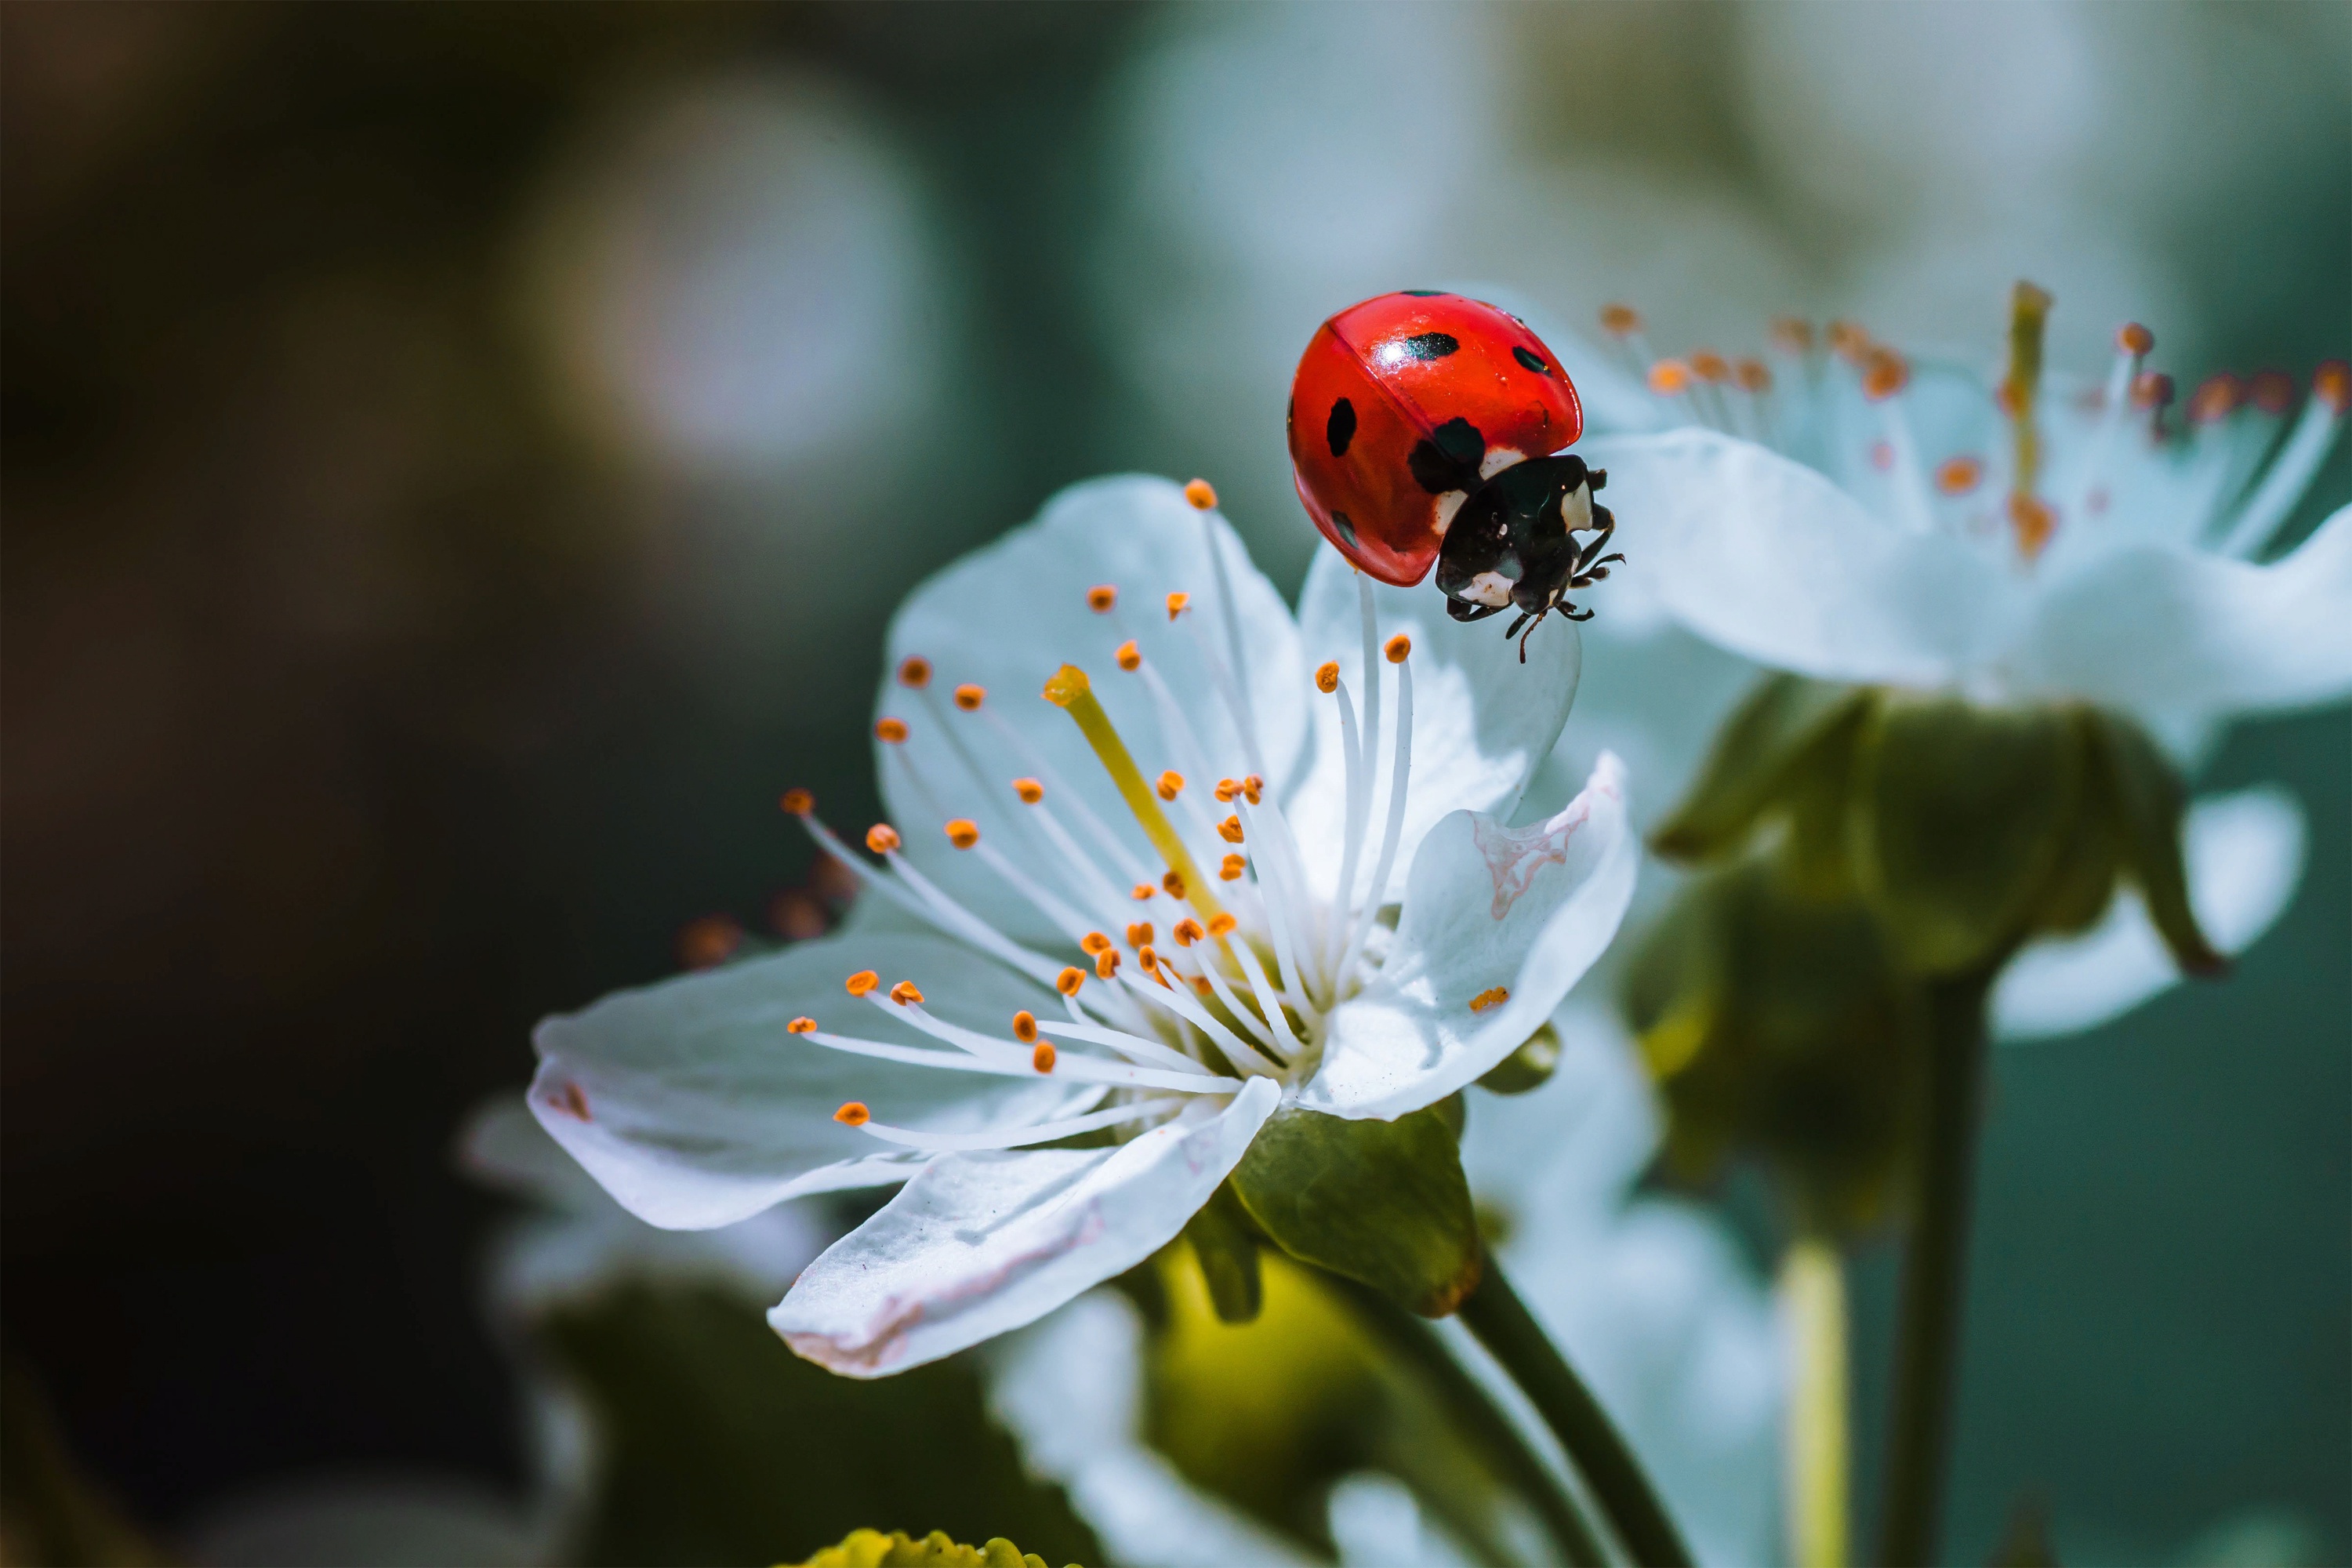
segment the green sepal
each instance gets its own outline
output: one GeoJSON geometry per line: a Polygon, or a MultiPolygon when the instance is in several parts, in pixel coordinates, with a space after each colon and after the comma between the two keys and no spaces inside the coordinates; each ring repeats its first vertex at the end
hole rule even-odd
{"type": "Polygon", "coordinates": [[[2181,851],[2181,832],[2187,790],[2167,758],[2137,726],[2116,715],[2094,711],[2087,721],[2093,739],[2094,774],[2111,823],[2123,871],[2138,886],[2153,921],[2180,968],[2191,974],[2212,975],[2226,972],[2230,961],[2205,938],[2190,907],[2181,851]]]}
{"type": "Polygon", "coordinates": [[[1992,709],[1949,698],[1918,700],[1892,697],[1879,704],[1861,737],[1850,826],[1856,878],[1908,967],[1924,975],[1962,973],[1997,963],[2032,932],[2035,900],[2051,885],[2079,818],[2086,772],[2083,732],[2069,711],[2055,708],[1992,709]]]}
{"type": "Polygon", "coordinates": [[[1726,721],[1695,784],[1651,839],[1655,852],[1671,858],[1696,862],[1718,860],[1742,850],[1767,814],[1788,804],[1793,788],[1811,783],[1800,776],[1817,764],[1829,763],[1834,773],[1843,759],[1843,744],[1874,700],[1873,690],[1778,673],[1764,679],[1726,721]]]}
{"type": "Polygon", "coordinates": [[[1208,1204],[1197,1211],[1182,1233],[1192,1247],[1218,1320],[1230,1325],[1254,1322],[1263,1308],[1263,1286],[1258,1257],[1258,1232],[1229,1181],[1219,1186],[1208,1204]]]}
{"type": "Polygon", "coordinates": [[[1360,1282],[1423,1317],[1447,1316],[1475,1286],[1481,1272],[1481,1252],[1470,1193],[1460,1163],[1455,1121],[1434,1105],[1391,1121],[1343,1119],[1297,1108],[1281,1111],[1265,1124],[1230,1180],[1244,1208],[1265,1234],[1292,1257],[1360,1282]]]}
{"type": "Polygon", "coordinates": [[[1547,1083],[1557,1069],[1562,1048],[1557,1030],[1548,1021],[1507,1058],[1477,1080],[1479,1087],[1499,1095],[1516,1095],[1532,1091],[1547,1083]]]}

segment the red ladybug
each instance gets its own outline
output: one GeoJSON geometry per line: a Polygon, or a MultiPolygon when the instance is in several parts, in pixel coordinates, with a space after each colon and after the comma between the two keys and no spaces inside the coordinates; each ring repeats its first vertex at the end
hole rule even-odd
{"type": "Polygon", "coordinates": [[[1572,455],[1553,456],[1578,439],[1583,423],[1577,392],[1551,353],[1522,321],[1491,305],[1440,290],[1406,290],[1367,300],[1330,317],[1314,335],[1296,373],[1289,413],[1289,444],[1299,498],[1323,534],[1357,567],[1382,582],[1409,586],[1434,566],[1453,618],[1473,621],[1515,607],[1519,613],[1506,636],[1521,636],[1556,607],[1571,620],[1590,619],[1563,595],[1607,576],[1613,518],[1591,498],[1607,478],[1572,455]]]}

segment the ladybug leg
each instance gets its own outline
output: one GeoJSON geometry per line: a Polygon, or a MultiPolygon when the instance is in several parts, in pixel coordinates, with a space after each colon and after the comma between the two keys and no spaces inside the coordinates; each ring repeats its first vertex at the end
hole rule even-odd
{"type": "Polygon", "coordinates": [[[1448,616],[1458,622],[1472,622],[1486,618],[1500,613],[1507,605],[1486,605],[1449,596],[1445,599],[1448,616]]]}
{"type": "Polygon", "coordinates": [[[1591,510],[1597,535],[1577,551],[1573,571],[1580,575],[1603,559],[1622,559],[1622,555],[1605,557],[1601,554],[1612,539],[1615,525],[1612,512],[1608,508],[1594,506],[1591,510]]]}

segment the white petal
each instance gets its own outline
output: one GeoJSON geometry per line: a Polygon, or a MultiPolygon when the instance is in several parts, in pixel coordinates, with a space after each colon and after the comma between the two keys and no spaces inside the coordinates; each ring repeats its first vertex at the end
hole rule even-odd
{"type": "Polygon", "coordinates": [[[2020,591],[2000,571],[1958,539],[1942,534],[1906,532],[1868,512],[1821,474],[1755,445],[1707,431],[1688,429],[1655,437],[1597,438],[1588,446],[1587,460],[1606,469],[1628,577],[1643,574],[1672,616],[1703,637],[1767,666],[1830,679],[1928,686],[1950,685],[2000,647],[2019,612],[2020,591]]]}
{"type": "Polygon", "coordinates": [[[2020,689],[2076,695],[2145,713],[2196,716],[2315,705],[2352,693],[2352,506],[2337,510],[2292,554],[2262,566],[2203,553],[2145,546],[2125,547],[2090,562],[2044,592],[2013,658],[2011,679],[2020,689]]]}
{"type": "MultiPolygon", "coordinates": [[[[1454,810],[1483,811],[1507,818],[1557,738],[1576,698],[1583,653],[1577,626],[1556,616],[1532,633],[1524,666],[1501,617],[1467,625],[1450,619],[1443,595],[1426,582],[1411,589],[1372,584],[1379,639],[1404,633],[1412,641],[1414,724],[1405,818],[1384,901],[1401,894],[1420,841],[1434,824],[1454,810]]],[[[1343,854],[1346,797],[1341,732],[1336,698],[1316,694],[1313,771],[1284,804],[1318,890],[1327,894],[1337,886],[1343,854]]],[[[1362,721],[1365,692],[1358,574],[1335,550],[1318,550],[1300,599],[1300,636],[1307,663],[1338,660],[1362,721]]],[[[1386,815],[1396,699],[1396,670],[1381,658],[1381,739],[1363,861],[1372,863],[1386,815]]]]}
{"type": "MultiPolygon", "coordinates": [[[[977,858],[948,845],[938,813],[968,817],[1023,866],[1042,868],[1057,887],[1066,879],[1032,835],[1009,781],[1035,770],[998,741],[981,715],[945,711],[988,773],[977,781],[936,728],[950,689],[968,681],[986,688],[987,699],[1155,875],[1161,868],[1069,716],[1042,698],[1043,685],[1064,662],[1083,668],[1145,776],[1202,765],[1236,779],[1256,770],[1278,784],[1290,777],[1305,750],[1307,698],[1312,694],[1288,609],[1222,518],[1211,518],[1235,596],[1245,679],[1266,765],[1254,769],[1198,648],[1195,626],[1229,666],[1232,659],[1202,516],[1171,481],[1139,475],[1092,480],[1060,492],[1036,520],[951,565],[919,586],[893,619],[887,641],[892,668],[910,655],[929,658],[936,669],[930,704],[886,676],[877,710],[908,720],[913,733],[901,749],[877,745],[882,791],[917,868],[1021,941],[1066,941],[977,858]],[[1174,694],[1204,755],[1196,765],[1166,733],[1141,676],[1119,670],[1113,651],[1130,635],[1174,694]],[[1086,591],[1102,584],[1119,589],[1116,616],[1090,611],[1086,591]],[[1171,624],[1164,605],[1171,591],[1192,595],[1184,624],[1171,624]],[[934,801],[908,789],[902,763],[911,762],[930,784],[934,801]]],[[[1047,805],[1092,849],[1048,782],[1047,805]]]]}
{"type": "Polygon", "coordinates": [[[1626,820],[1621,765],[1604,753],[1582,793],[1552,820],[1514,831],[1494,817],[1458,812],[1433,827],[1420,847],[1404,898],[1400,925],[1385,965],[1364,990],[1332,1014],[1323,1063],[1299,1099],[1308,1108],[1348,1117],[1392,1119],[1433,1102],[1483,1075],[1525,1041],[1548,1017],[1612,939],[1632,898],[1641,849],[1626,820]],[[1474,1013],[1469,1003],[1496,986],[1507,989],[1507,999],[1474,1013]]]}
{"type": "Polygon", "coordinates": [[[541,1126],[527,1109],[527,1097],[509,1089],[478,1104],[464,1121],[457,1138],[457,1161],[461,1170],[489,1188],[556,1210],[576,1214],[610,1212],[611,1197],[541,1126]]]}
{"type": "Polygon", "coordinates": [[[889,983],[911,978],[928,993],[929,1009],[965,1026],[1001,1031],[1019,1009],[1042,1010],[1050,994],[962,947],[938,938],[870,934],[802,943],[773,955],[607,996],[582,1013],[547,1018],[533,1037],[541,1059],[528,1098],[538,1121],[626,1209],[658,1226],[697,1229],[730,1225],[793,1194],[906,1180],[922,1163],[883,1152],[876,1141],[831,1120],[845,1100],[867,1101],[878,1119],[900,1126],[958,1131],[1042,1119],[1069,1097],[1070,1088],[898,1064],[833,1051],[788,1034],[787,1022],[804,1013],[845,1033],[914,1046],[933,1043],[845,993],[842,981],[856,970],[874,968],[889,983]]]}
{"type": "MultiPolygon", "coordinates": [[[[2100,924],[2078,937],[2038,942],[2022,951],[2003,973],[1992,999],[1993,1032],[2005,1040],[2030,1040],[2075,1033],[2111,1020],[2177,984],[2181,977],[2136,890],[2118,894],[2100,924]]],[[[2224,952],[2235,954],[2252,945],[2284,912],[2300,879],[2307,844],[2304,814],[2293,795],[2273,785],[2195,801],[2186,819],[2184,853],[2192,908],[2209,939],[2224,952]]]]}
{"type": "Polygon", "coordinates": [[[942,1156],[878,1213],[817,1258],[768,1318],[796,1352],[843,1375],[872,1377],[907,1371],[1027,1323],[1145,1258],[1175,1237],[1237,1163],[1280,1097],[1273,1079],[1255,1079],[1223,1108],[1208,1105],[1111,1149],[1013,1151],[942,1156]]]}
{"type": "Polygon", "coordinates": [[[1613,621],[1604,602],[1598,620],[1584,628],[1585,668],[1574,711],[1530,799],[1537,803],[1561,798],[1583,778],[1604,750],[1621,757],[1639,797],[1630,802],[1636,826],[1646,830],[1681,802],[1728,712],[1744,698],[1759,675],[1756,665],[1667,622],[1639,632],[1613,621]]]}

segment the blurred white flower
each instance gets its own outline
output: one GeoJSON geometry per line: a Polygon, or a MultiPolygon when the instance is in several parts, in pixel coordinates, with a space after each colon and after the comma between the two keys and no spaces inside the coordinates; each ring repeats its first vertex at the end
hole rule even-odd
{"type": "Polygon", "coordinates": [[[944,369],[934,234],[913,165],[843,85],[797,71],[691,80],[629,105],[603,133],[587,138],[555,179],[530,247],[535,313],[573,393],[605,431],[659,463],[755,474],[813,459],[871,464],[932,399],[944,369]]]}
{"type": "Polygon", "coordinates": [[[798,790],[784,801],[820,845],[921,929],[857,931],[605,1001],[541,1025],[530,1106],[543,1126],[630,1211],[659,1226],[728,1226],[800,1193],[908,1182],[892,1203],[806,1268],[769,1321],[799,1353],[850,1376],[902,1372],[1027,1322],[1156,1252],[1211,1197],[1278,1105],[1389,1121],[1451,1095],[1519,1047],[1609,943],[1632,894],[1635,858],[1612,758],[1558,816],[1524,830],[1503,826],[1573,701],[1577,642],[1553,638],[1538,670],[1442,614],[1435,597],[1373,587],[1328,552],[1309,577],[1297,620],[1251,564],[1202,486],[1124,477],[1073,488],[1038,519],[920,586],[890,623],[896,677],[876,727],[882,790],[912,837],[879,825],[866,838],[885,870],[840,844],[798,790]],[[1112,1147],[1041,1149],[1076,1133],[1116,1129],[1112,1147]],[[866,1018],[852,1034],[819,1026],[848,1007],[866,1018]],[[1100,659],[1101,688],[1072,658],[1100,659]]]}
{"type": "Polygon", "coordinates": [[[1657,1145],[1660,1121],[1645,1079],[1622,1026],[1601,1007],[1573,1001],[1555,1019],[1563,1049],[1551,1082],[1526,1096],[1475,1096],[1463,1149],[1474,1189],[1510,1222],[1499,1252],[1528,1303],[1589,1381],[1651,1475],[1699,1560],[1711,1568],[1770,1562],[1777,1549],[1781,1349],[1772,1302],[1719,1225],[1695,1205],[1631,1194],[1657,1145]]]}

